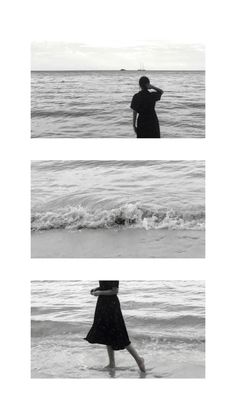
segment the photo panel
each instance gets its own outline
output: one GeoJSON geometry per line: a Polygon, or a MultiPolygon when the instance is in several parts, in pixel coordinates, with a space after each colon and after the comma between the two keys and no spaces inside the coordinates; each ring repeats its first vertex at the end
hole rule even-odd
{"type": "Polygon", "coordinates": [[[205,252],[205,163],[201,160],[121,160],[100,161],[76,160],[45,160],[31,162],[31,258],[204,258],[205,252]]]}
{"type": "Polygon", "coordinates": [[[102,280],[47,280],[31,282],[31,378],[91,378],[134,378],[168,379],[173,378],[205,378],[205,282],[201,280],[196,281],[170,280],[124,280],[118,281],[104,280],[104,274],[102,280]]]}
{"type": "Polygon", "coordinates": [[[157,40],[149,41],[136,41],[128,39],[114,42],[98,40],[83,42],[31,42],[31,138],[124,138],[205,138],[205,49],[202,43],[157,40]]]}

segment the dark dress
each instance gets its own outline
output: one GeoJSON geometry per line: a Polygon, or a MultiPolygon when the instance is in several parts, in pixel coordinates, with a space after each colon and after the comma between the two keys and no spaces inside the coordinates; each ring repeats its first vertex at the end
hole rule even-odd
{"type": "Polygon", "coordinates": [[[160,138],[160,133],[159,122],[155,111],[155,107],[156,101],[159,101],[162,95],[158,92],[150,92],[147,90],[142,90],[133,96],[131,104],[131,108],[138,113],[137,130],[137,138],[160,138]]]}
{"type": "MultiPolygon", "coordinates": [[[[118,350],[125,349],[130,343],[123,317],[121,312],[120,303],[117,295],[102,295],[98,296],[97,303],[95,311],[94,320],[92,327],[87,335],[85,339],[90,343],[94,344],[94,343],[107,345],[112,347],[113,350],[118,350]]],[[[119,281],[99,281],[100,287],[95,290],[110,290],[115,287],[115,288],[119,288],[119,281]]]]}

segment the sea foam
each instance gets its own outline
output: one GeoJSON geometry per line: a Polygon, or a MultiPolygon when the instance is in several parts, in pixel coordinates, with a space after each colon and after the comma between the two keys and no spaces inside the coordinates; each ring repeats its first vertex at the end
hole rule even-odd
{"type": "Polygon", "coordinates": [[[103,228],[142,228],[146,230],[153,229],[172,229],[195,230],[204,230],[205,226],[205,213],[203,207],[192,207],[187,209],[159,208],[144,206],[137,204],[127,204],[116,208],[91,210],[82,206],[68,206],[49,211],[42,212],[32,211],[31,222],[31,230],[35,231],[57,229],[68,229],[77,230],[87,228],[94,229],[103,228]]]}

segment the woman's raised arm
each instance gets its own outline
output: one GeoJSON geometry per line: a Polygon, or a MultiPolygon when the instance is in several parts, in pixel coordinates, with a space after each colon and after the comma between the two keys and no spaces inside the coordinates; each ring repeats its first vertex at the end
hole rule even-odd
{"type": "Polygon", "coordinates": [[[163,90],[159,88],[154,86],[155,85],[148,84],[150,85],[146,88],[151,89],[152,89],[161,94],[161,95],[165,92],[163,90]]]}

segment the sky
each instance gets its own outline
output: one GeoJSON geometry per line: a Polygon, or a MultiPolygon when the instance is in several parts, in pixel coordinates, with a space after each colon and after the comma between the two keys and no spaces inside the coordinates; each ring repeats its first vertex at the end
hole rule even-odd
{"type": "Polygon", "coordinates": [[[31,70],[118,70],[122,68],[129,70],[136,70],[141,67],[145,67],[146,70],[204,70],[204,46],[200,43],[192,43],[160,41],[103,41],[94,41],[86,43],[70,42],[33,42],[31,45],[31,70]]]}

